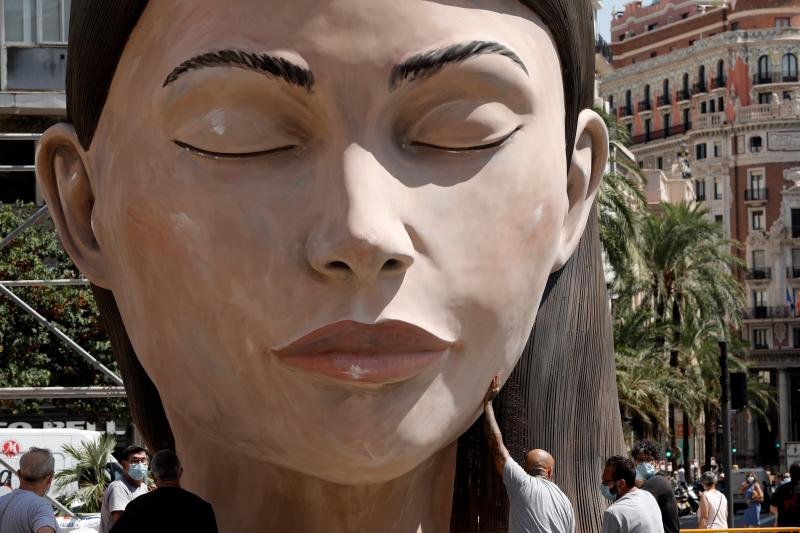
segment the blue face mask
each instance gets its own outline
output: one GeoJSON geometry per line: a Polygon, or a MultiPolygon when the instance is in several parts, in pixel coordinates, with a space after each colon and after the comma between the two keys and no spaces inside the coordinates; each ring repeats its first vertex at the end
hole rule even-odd
{"type": "Polygon", "coordinates": [[[140,481],[144,480],[147,474],[148,468],[148,464],[130,464],[128,470],[128,474],[131,478],[135,480],[140,481]]]}
{"type": "Polygon", "coordinates": [[[636,479],[640,481],[646,481],[653,477],[656,473],[655,467],[650,463],[644,463],[644,462],[637,465],[636,470],[636,479]]]}
{"type": "Polygon", "coordinates": [[[616,494],[611,491],[609,487],[605,485],[601,485],[601,492],[604,497],[608,500],[612,502],[616,500],[616,494]]]}

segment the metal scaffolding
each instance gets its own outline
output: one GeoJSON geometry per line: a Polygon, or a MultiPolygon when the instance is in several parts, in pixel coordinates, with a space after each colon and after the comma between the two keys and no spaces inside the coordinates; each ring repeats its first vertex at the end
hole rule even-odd
{"type": "MultiPolygon", "coordinates": [[[[40,323],[68,347],[87,361],[117,386],[105,387],[40,387],[6,388],[0,389],[0,399],[69,398],[79,398],[124,397],[125,394],[121,377],[104,365],[86,350],[38,312],[10,289],[10,287],[56,286],[78,286],[89,285],[86,279],[60,279],[58,280],[0,280],[0,292],[40,323]]],[[[47,206],[43,206],[0,241],[0,253],[16,238],[26,230],[46,219],[49,214],[47,206]]]]}

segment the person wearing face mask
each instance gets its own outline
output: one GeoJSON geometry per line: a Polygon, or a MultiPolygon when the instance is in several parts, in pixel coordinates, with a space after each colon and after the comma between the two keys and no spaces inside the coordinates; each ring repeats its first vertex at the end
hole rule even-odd
{"type": "Polygon", "coordinates": [[[633,461],[625,457],[617,455],[608,458],[603,471],[600,490],[604,497],[613,503],[604,513],[602,525],[602,533],[663,533],[664,529],[660,517],[660,511],[656,500],[650,493],[635,486],[636,472],[633,461]]]}
{"type": "Polygon", "coordinates": [[[157,488],[131,502],[111,529],[111,533],[138,533],[144,531],[151,533],[170,533],[180,531],[190,531],[194,533],[218,533],[214,510],[209,503],[181,487],[180,481],[183,471],[180,460],[174,452],[166,449],[155,453],[149,465],[157,488]],[[157,521],[153,522],[152,517],[158,517],[157,521]]]}
{"type": "Polygon", "coordinates": [[[752,473],[748,473],[747,477],[739,488],[739,493],[744,495],[747,503],[747,507],[744,514],[744,520],[746,527],[755,527],[759,525],[761,508],[761,504],[764,498],[763,490],[752,473]]]}
{"type": "Polygon", "coordinates": [[[777,527],[800,527],[800,462],[795,462],[791,465],[789,473],[784,474],[783,481],[774,494],[771,501],[771,511],[777,514],[777,527]]]}
{"type": "Polygon", "coordinates": [[[658,447],[650,440],[641,440],[634,445],[630,453],[636,466],[636,486],[652,494],[656,500],[660,510],[662,523],[665,533],[677,533],[680,529],[677,504],[671,483],[661,472],[659,467],[660,455],[658,447]]]}
{"type": "Polygon", "coordinates": [[[20,487],[0,498],[0,533],[56,533],[59,529],[56,522],[52,506],[44,497],[48,492],[54,477],[54,457],[48,449],[33,447],[20,458],[20,467],[18,471],[20,487]]]}
{"type": "Polygon", "coordinates": [[[101,521],[99,533],[108,533],[113,525],[120,517],[128,504],[137,497],[148,492],[148,488],[145,482],[148,468],[148,457],[145,449],[139,446],[131,445],[124,449],[119,459],[123,472],[123,479],[114,481],[108,485],[104,494],[101,509],[101,521]]]}

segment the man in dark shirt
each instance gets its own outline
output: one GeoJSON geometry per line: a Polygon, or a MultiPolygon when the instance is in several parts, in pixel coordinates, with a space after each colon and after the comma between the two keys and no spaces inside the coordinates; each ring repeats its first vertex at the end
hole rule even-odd
{"type": "Polygon", "coordinates": [[[142,532],[153,533],[187,531],[195,533],[218,533],[214,511],[209,503],[180,487],[180,480],[183,470],[176,454],[169,450],[161,450],[152,457],[150,467],[157,488],[153,491],[138,497],[127,505],[125,511],[109,533],[138,533],[142,532]]]}
{"type": "Polygon", "coordinates": [[[656,500],[660,509],[663,526],[665,533],[678,533],[680,529],[677,504],[671,482],[661,473],[659,466],[660,454],[659,450],[653,442],[647,440],[643,440],[636,443],[632,448],[631,455],[636,465],[636,486],[652,494],[656,500]]]}
{"type": "Polygon", "coordinates": [[[771,503],[771,512],[777,512],[777,527],[796,527],[800,526],[800,462],[796,462],[791,465],[790,470],[791,479],[788,483],[784,483],[780,485],[772,496],[771,503]]]}

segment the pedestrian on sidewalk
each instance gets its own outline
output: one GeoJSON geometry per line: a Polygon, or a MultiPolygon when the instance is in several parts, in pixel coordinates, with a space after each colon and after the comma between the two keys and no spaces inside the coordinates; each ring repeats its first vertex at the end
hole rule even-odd
{"type": "Polygon", "coordinates": [[[51,504],[45,497],[53,481],[55,460],[49,449],[31,447],[20,459],[20,467],[17,473],[20,479],[20,487],[14,490],[0,498],[0,533],[55,533],[59,531],[51,504]]]}
{"type": "Polygon", "coordinates": [[[704,490],[700,496],[700,505],[698,511],[698,529],[724,529],[728,528],[728,510],[727,497],[716,489],[717,476],[712,472],[709,471],[702,474],[701,480],[704,490]]]}
{"type": "Polygon", "coordinates": [[[552,480],[555,462],[552,456],[544,450],[534,449],[526,453],[524,469],[511,457],[503,442],[501,432],[495,418],[492,402],[500,391],[500,376],[495,376],[485,397],[484,406],[484,428],[497,472],[502,476],[509,500],[509,533],[575,533],[575,522],[573,508],[567,497],[552,480]]]}
{"type": "Polygon", "coordinates": [[[786,482],[781,484],[777,489],[771,500],[771,511],[777,514],[777,527],[800,527],[800,462],[794,462],[790,468],[790,479],[786,482]]]}
{"type": "Polygon", "coordinates": [[[101,521],[99,533],[108,533],[113,525],[122,515],[128,504],[137,497],[147,493],[148,488],[145,482],[148,469],[148,457],[145,449],[135,445],[131,445],[124,449],[119,459],[123,474],[123,479],[114,481],[109,484],[104,494],[101,506],[101,521]]]}
{"type": "Polygon", "coordinates": [[[604,497],[613,503],[604,513],[602,525],[602,533],[664,533],[660,510],[655,499],[650,493],[635,486],[636,473],[633,461],[625,457],[617,455],[611,457],[606,461],[601,480],[601,491],[604,497]]]}
{"type": "Polygon", "coordinates": [[[656,500],[660,510],[662,523],[665,533],[679,533],[680,527],[677,503],[671,481],[662,473],[659,464],[661,457],[658,447],[650,440],[641,440],[632,446],[631,456],[636,466],[636,486],[652,494],[656,500]]]}
{"type": "Polygon", "coordinates": [[[760,520],[761,504],[764,499],[764,493],[759,482],[757,481],[753,473],[749,472],[745,480],[739,488],[738,492],[744,495],[747,503],[747,507],[744,514],[745,527],[756,527],[760,525],[760,520]]]}
{"type": "Polygon", "coordinates": [[[135,499],[129,503],[124,513],[111,529],[111,533],[169,533],[181,531],[196,533],[218,533],[214,510],[209,503],[180,486],[180,479],[183,473],[183,468],[176,454],[170,450],[162,450],[153,455],[150,467],[156,485],[156,489],[135,499]]]}

